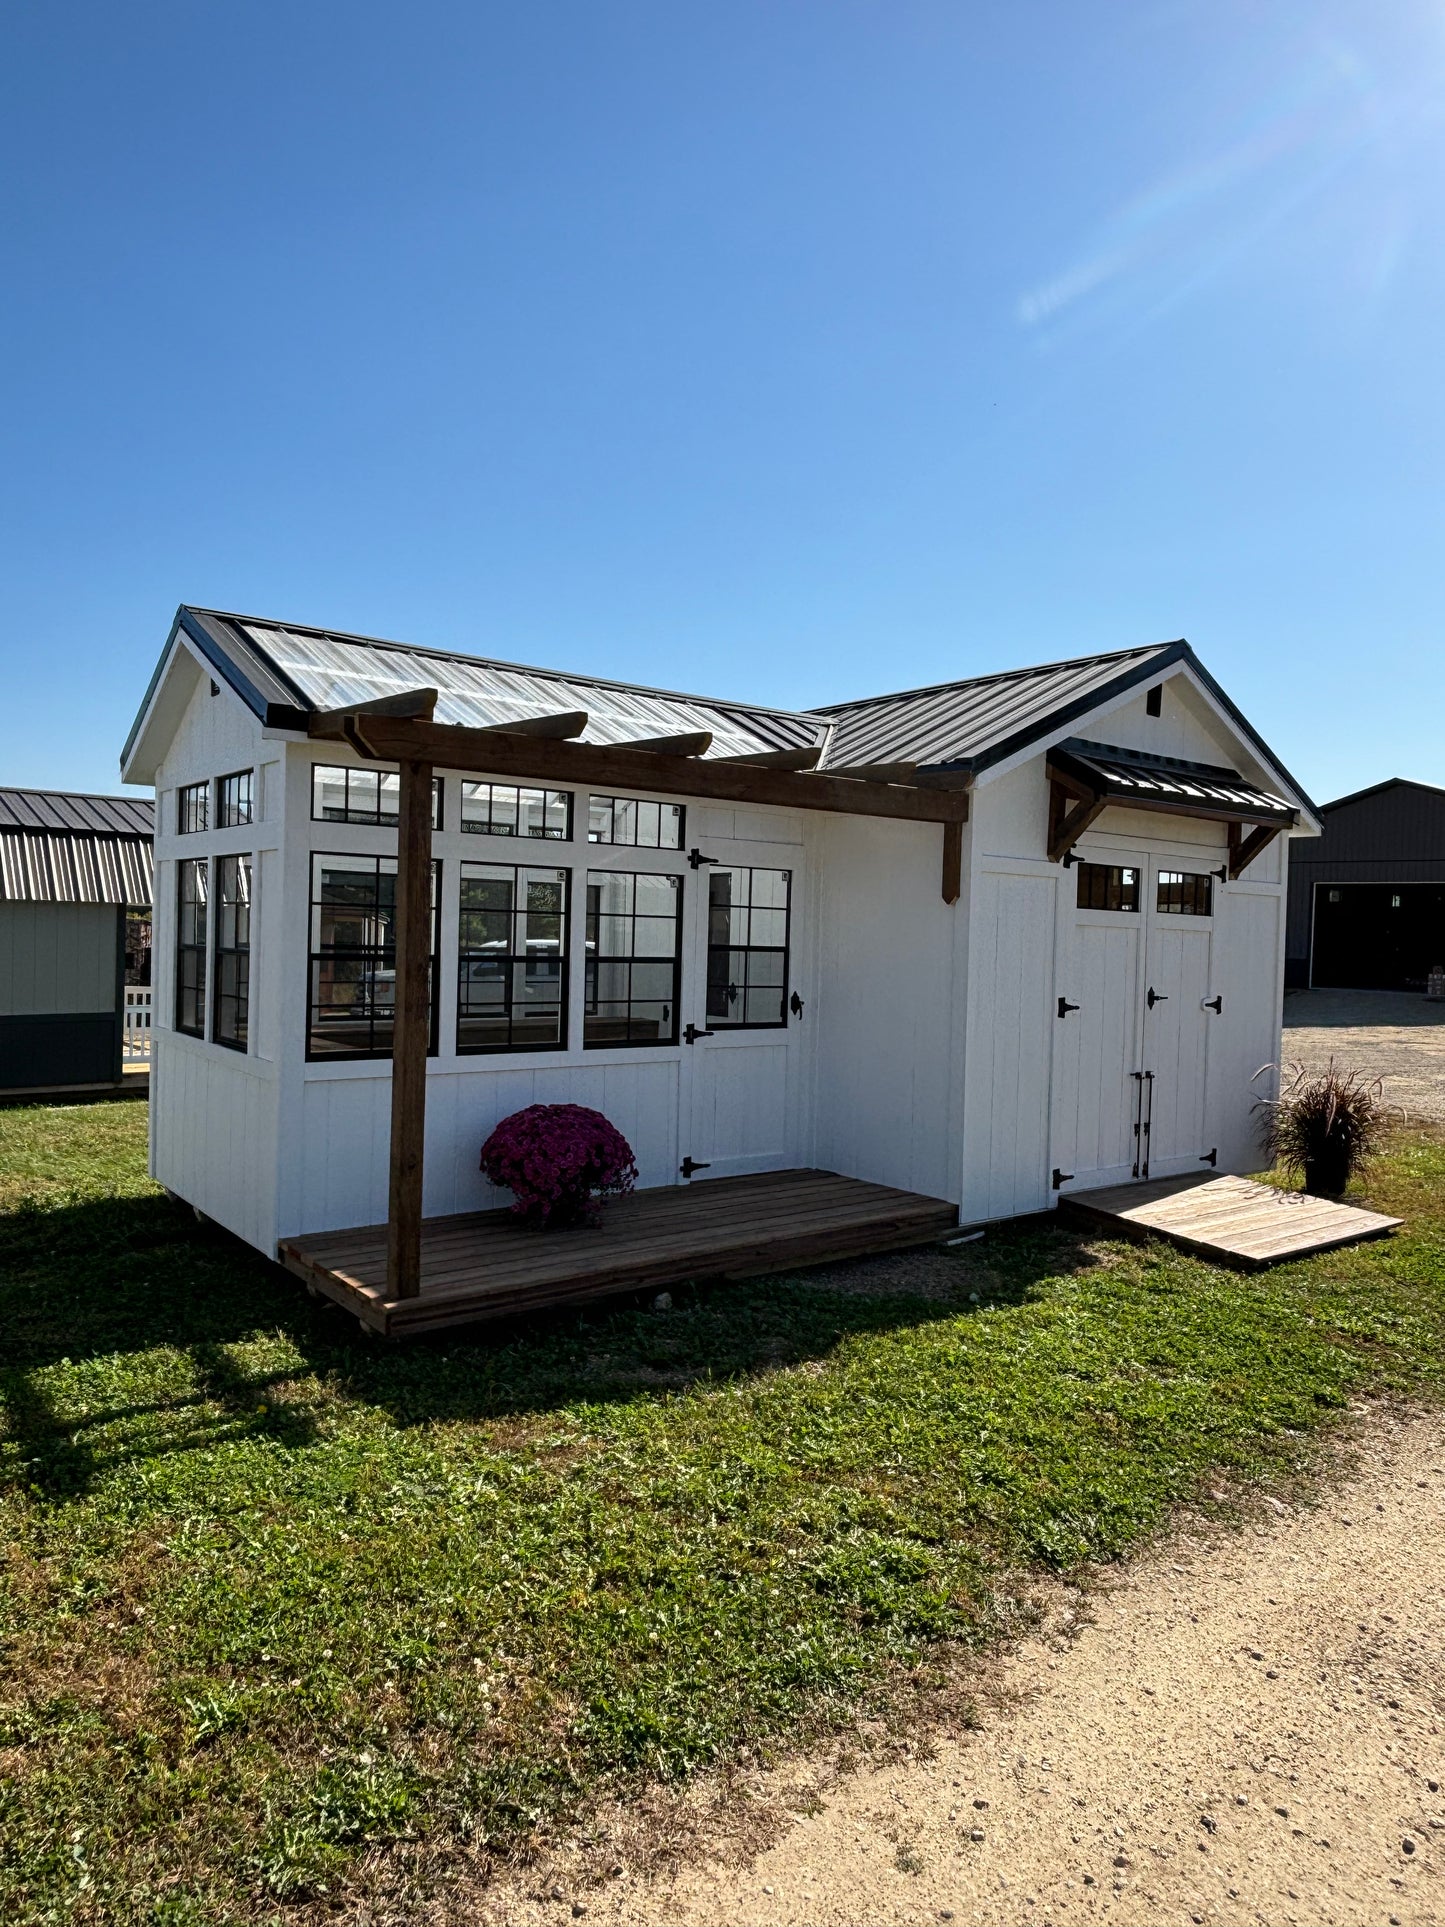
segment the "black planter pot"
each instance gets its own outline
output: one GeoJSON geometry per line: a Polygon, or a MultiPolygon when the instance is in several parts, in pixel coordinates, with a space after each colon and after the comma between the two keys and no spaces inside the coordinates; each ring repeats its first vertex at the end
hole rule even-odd
{"type": "Polygon", "coordinates": [[[1306,1159],[1304,1177],[1304,1190],[1310,1194],[1334,1198],[1341,1196],[1346,1188],[1349,1178],[1349,1158],[1347,1148],[1337,1143],[1326,1143],[1313,1159],[1306,1159]]]}

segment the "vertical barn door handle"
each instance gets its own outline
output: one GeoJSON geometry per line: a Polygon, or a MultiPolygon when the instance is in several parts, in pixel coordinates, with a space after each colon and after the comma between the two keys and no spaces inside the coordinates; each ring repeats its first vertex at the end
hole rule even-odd
{"type": "Polygon", "coordinates": [[[1057,1014],[1060,1019],[1064,1018],[1071,1012],[1080,1010],[1081,1006],[1068,1001],[1064,996],[1059,996],[1057,1003],[1057,1014]]]}

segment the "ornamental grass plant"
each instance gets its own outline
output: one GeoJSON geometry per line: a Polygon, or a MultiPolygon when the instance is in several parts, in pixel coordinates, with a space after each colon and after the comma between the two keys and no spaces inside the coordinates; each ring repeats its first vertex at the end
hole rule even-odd
{"type": "Polygon", "coordinates": [[[1280,1067],[1286,1080],[1278,1098],[1257,1100],[1262,1148],[1288,1175],[1300,1177],[1307,1193],[1338,1198],[1382,1145],[1390,1113],[1383,1101],[1381,1080],[1356,1069],[1339,1069],[1332,1057],[1325,1072],[1313,1072],[1299,1062],[1280,1067]]]}

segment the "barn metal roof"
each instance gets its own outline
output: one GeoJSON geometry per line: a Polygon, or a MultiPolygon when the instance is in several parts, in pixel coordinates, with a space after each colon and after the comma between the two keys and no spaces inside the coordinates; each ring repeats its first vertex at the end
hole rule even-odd
{"type": "Polygon", "coordinates": [[[837,725],[826,758],[835,767],[899,761],[977,772],[1038,736],[1062,725],[1188,654],[1188,644],[1174,642],[1053,663],[839,704],[819,711],[837,725]]]}
{"type": "Polygon", "coordinates": [[[153,802],[148,799],[0,788],[0,901],[26,901],[150,905],[153,889],[153,802]]]}
{"type": "Polygon", "coordinates": [[[1237,812],[1253,820],[1294,820],[1298,812],[1284,799],[1253,784],[1230,768],[1144,753],[1074,738],[1056,745],[1048,755],[1118,801],[1183,804],[1224,814],[1237,812]]]}
{"type": "Polygon", "coordinates": [[[439,690],[435,721],[477,727],[567,710],[586,710],[588,717],[583,743],[616,744],[647,736],[711,731],[713,757],[826,743],[830,723],[816,715],[676,693],[373,638],[182,606],[178,624],[264,721],[274,726],[305,728],[307,714],[431,685],[439,690]]]}

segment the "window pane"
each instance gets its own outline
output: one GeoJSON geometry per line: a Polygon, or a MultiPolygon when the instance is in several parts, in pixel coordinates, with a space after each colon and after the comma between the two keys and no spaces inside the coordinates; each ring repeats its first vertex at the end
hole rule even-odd
{"type": "Polygon", "coordinates": [[[1110,866],[1093,863],[1079,863],[1076,891],[1076,907],[1117,912],[1137,912],[1139,907],[1139,872],[1133,867],[1110,866]]]}
{"type": "Polygon", "coordinates": [[[568,871],[520,869],[510,866],[464,864],[461,884],[463,908],[460,930],[457,1049],[462,1052],[556,1049],[565,1043],[566,925],[568,871]]]}
{"type": "Polygon", "coordinates": [[[676,1041],[681,928],[681,880],[648,873],[593,872],[587,880],[588,915],[584,1044],[591,1047],[676,1041]]]}
{"type": "MultiPolygon", "coordinates": [[[[309,1056],[384,1056],[390,1054],[395,1003],[395,859],[316,854],[312,861],[311,962],[310,980],[311,1012],[309,1056]]],[[[437,889],[438,865],[432,865],[431,1050],[436,1048],[437,889]]]]}
{"type": "Polygon", "coordinates": [[[680,806],[620,797],[596,795],[590,798],[588,833],[590,841],[631,847],[679,849],[682,841],[683,811],[680,806]]]}
{"type": "Polygon", "coordinates": [[[706,1009],[709,1026],[777,1027],[786,1023],[791,872],[730,866],[710,871],[709,932],[706,1009]]]}

